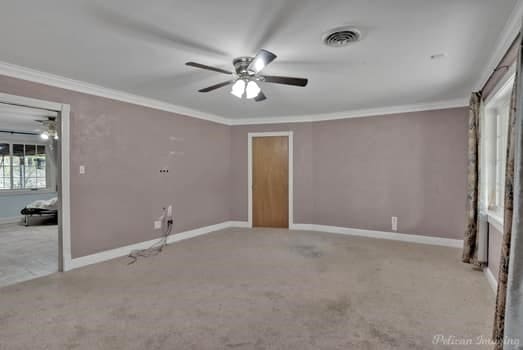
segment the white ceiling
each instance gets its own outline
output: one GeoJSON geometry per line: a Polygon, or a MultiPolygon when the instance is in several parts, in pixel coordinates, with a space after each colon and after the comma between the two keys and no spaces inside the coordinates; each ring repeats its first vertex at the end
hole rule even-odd
{"type": "MultiPolygon", "coordinates": [[[[48,120],[48,117],[57,117],[57,113],[45,110],[11,105],[0,103],[0,130],[9,131],[40,133],[46,128],[39,122],[36,120],[48,120]]],[[[0,134],[0,138],[5,134],[0,134]]]]}
{"type": "Polygon", "coordinates": [[[2,0],[0,15],[0,61],[6,62],[147,97],[207,113],[231,119],[313,115],[394,106],[432,103],[467,98],[485,68],[517,0],[325,0],[220,0],[155,0],[146,2],[138,0],[75,0],[2,0]],[[195,61],[232,70],[231,60],[235,57],[254,54],[260,47],[275,52],[279,57],[264,72],[268,74],[309,77],[309,85],[303,88],[263,83],[262,88],[269,100],[257,103],[232,97],[227,87],[204,95],[198,89],[229,79],[226,75],[194,69],[183,65],[187,61],[195,61]],[[320,41],[325,31],[343,25],[353,25],[363,30],[363,41],[340,49],[327,47],[320,41]],[[446,58],[432,61],[430,55],[444,53],[446,58]]]}

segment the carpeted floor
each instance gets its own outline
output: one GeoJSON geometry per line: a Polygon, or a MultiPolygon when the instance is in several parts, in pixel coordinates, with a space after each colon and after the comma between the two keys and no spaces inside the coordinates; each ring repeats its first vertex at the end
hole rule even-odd
{"type": "Polygon", "coordinates": [[[37,222],[37,225],[26,227],[21,223],[0,224],[0,287],[48,275],[58,271],[58,226],[50,221],[40,220],[36,216],[31,222],[37,222]]]}
{"type": "Polygon", "coordinates": [[[0,289],[0,349],[141,349],[300,349],[474,349],[490,347],[433,345],[433,337],[440,334],[448,337],[467,338],[490,335],[495,299],[483,274],[459,262],[460,251],[456,249],[311,232],[263,229],[229,229],[173,244],[158,256],[140,260],[132,266],[125,257],[61,274],[56,274],[0,289]]]}

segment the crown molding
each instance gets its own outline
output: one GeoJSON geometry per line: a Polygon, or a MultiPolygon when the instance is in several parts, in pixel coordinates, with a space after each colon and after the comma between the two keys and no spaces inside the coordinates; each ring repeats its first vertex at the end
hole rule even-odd
{"type": "Polygon", "coordinates": [[[518,0],[515,7],[510,16],[498,39],[496,47],[492,53],[487,65],[480,76],[480,78],[474,87],[475,91],[481,90],[503,57],[507,52],[513,42],[521,30],[522,24],[521,20],[523,17],[523,1],[518,0]]]}
{"type": "Polygon", "coordinates": [[[73,91],[111,99],[173,113],[195,118],[228,125],[229,123],[227,119],[219,116],[188,108],[125,92],[77,80],[71,79],[65,77],[28,68],[0,61],[0,74],[11,77],[51,86],[73,91]]]}
{"type": "Polygon", "coordinates": [[[72,79],[0,61],[0,75],[2,75],[51,86],[64,89],[133,104],[217,123],[230,126],[241,125],[270,124],[312,122],[387,115],[395,114],[461,107],[468,105],[468,97],[431,103],[396,106],[331,113],[300,116],[288,116],[236,119],[227,118],[194,109],[176,105],[153,99],[72,79]]]}
{"type": "Polygon", "coordinates": [[[301,116],[287,116],[262,118],[234,119],[230,120],[230,125],[245,125],[268,124],[294,123],[311,122],[315,122],[355,118],[390,115],[406,113],[456,108],[468,106],[469,102],[468,97],[431,103],[406,105],[368,109],[364,109],[326,114],[320,114],[301,116]]]}

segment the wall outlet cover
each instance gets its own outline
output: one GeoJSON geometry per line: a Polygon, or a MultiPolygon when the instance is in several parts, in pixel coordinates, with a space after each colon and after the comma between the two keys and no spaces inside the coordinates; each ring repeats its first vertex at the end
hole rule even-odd
{"type": "Polygon", "coordinates": [[[392,218],[392,231],[397,231],[398,218],[394,216],[392,218]]]}
{"type": "Polygon", "coordinates": [[[154,229],[157,230],[161,229],[161,225],[162,225],[161,221],[157,220],[159,221],[154,221],[154,229]]]}

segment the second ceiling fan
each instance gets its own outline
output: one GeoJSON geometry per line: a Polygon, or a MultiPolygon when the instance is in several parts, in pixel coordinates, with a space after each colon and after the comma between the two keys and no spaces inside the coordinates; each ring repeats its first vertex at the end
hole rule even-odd
{"type": "Polygon", "coordinates": [[[231,75],[231,79],[199,90],[198,91],[204,93],[209,92],[232,84],[231,94],[241,99],[244,95],[248,99],[253,99],[258,102],[267,98],[259,86],[258,82],[274,83],[287,85],[304,87],[308,84],[308,79],[302,78],[281,76],[263,75],[259,73],[269,64],[276,59],[276,55],[269,51],[262,49],[253,57],[241,57],[233,59],[234,72],[194,62],[186,62],[187,66],[203,69],[225,74],[231,75]]]}

